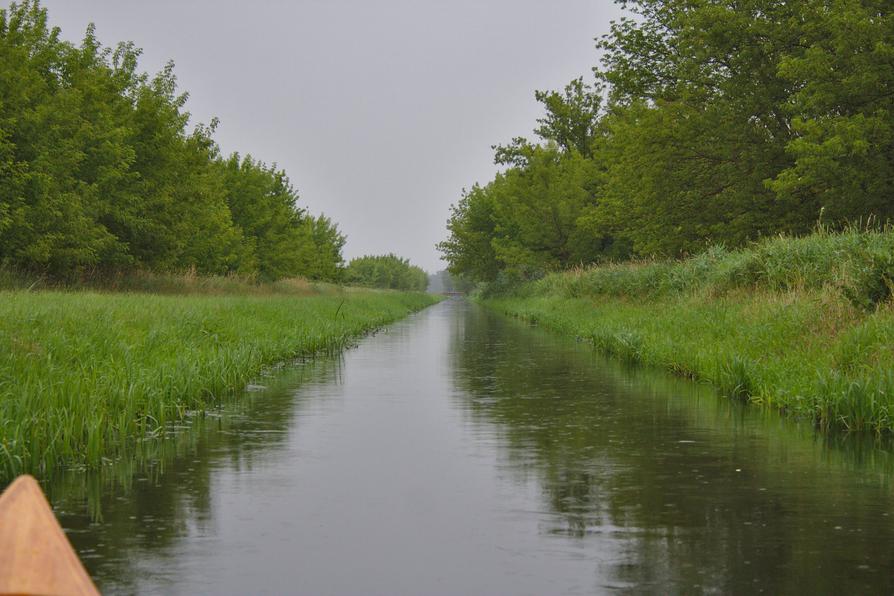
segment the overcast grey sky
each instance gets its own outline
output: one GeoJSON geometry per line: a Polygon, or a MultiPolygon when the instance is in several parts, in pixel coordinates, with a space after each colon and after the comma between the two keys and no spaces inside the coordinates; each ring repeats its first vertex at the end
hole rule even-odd
{"type": "Polygon", "coordinates": [[[443,267],[434,244],[445,237],[450,204],[458,201],[462,188],[490,180],[494,173],[491,145],[530,133],[542,111],[532,97],[535,89],[558,89],[577,75],[592,78],[590,70],[599,60],[593,43],[622,12],[611,0],[257,0],[253,2],[216,0],[43,0],[53,24],[61,27],[65,38],[79,41],[89,21],[96,23],[98,39],[108,46],[127,39],[143,49],[142,69],[155,73],[171,58],[182,89],[190,93],[189,109],[195,122],[207,122],[215,115],[222,121],[216,137],[225,153],[239,151],[285,168],[308,210],[330,216],[348,236],[345,257],[394,252],[432,272],[443,267]]]}

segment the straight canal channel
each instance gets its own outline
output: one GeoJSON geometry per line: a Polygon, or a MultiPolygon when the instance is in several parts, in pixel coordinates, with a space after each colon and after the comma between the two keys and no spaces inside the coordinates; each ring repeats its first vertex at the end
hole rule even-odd
{"type": "Polygon", "coordinates": [[[869,437],[823,436],[810,427],[722,399],[706,387],[602,360],[591,348],[512,321],[462,300],[448,300],[391,326],[338,357],[320,358],[270,371],[236,401],[207,416],[193,419],[166,441],[145,441],[132,461],[107,466],[99,475],[68,471],[47,486],[63,526],[100,588],[106,593],[213,594],[588,594],[612,591],[647,593],[891,593],[894,589],[894,458],[888,445],[869,437]]]}

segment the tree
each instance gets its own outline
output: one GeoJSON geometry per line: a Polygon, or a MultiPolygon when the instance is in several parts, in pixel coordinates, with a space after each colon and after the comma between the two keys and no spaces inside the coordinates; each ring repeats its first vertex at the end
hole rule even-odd
{"type": "Polygon", "coordinates": [[[805,19],[814,32],[805,50],[785,57],[779,64],[780,73],[794,91],[788,103],[795,133],[786,148],[796,162],[780,173],[771,186],[791,209],[815,215],[822,209],[826,223],[851,221],[872,216],[884,221],[894,217],[894,115],[894,22],[890,2],[875,0],[843,0],[829,3],[807,3],[803,8],[805,19]]]}
{"type": "MultiPolygon", "coordinates": [[[[119,258],[123,250],[112,235],[94,220],[98,207],[94,180],[82,180],[79,176],[91,144],[105,132],[93,130],[83,116],[89,106],[85,96],[91,89],[85,83],[79,88],[79,63],[83,56],[69,44],[60,41],[58,29],[49,29],[46,11],[36,2],[25,2],[0,13],[0,136],[4,173],[0,203],[0,218],[3,234],[0,238],[0,259],[15,266],[62,272],[95,265],[103,260],[119,258]]],[[[104,159],[109,170],[115,170],[116,150],[114,144],[104,159]]],[[[83,50],[89,59],[90,48],[83,50]]]]}
{"type": "Polygon", "coordinates": [[[491,242],[498,233],[494,215],[494,204],[489,192],[489,187],[482,187],[476,184],[472,187],[471,191],[465,192],[459,202],[451,207],[451,215],[447,223],[449,235],[448,239],[438,244],[438,248],[443,254],[449,265],[449,271],[455,275],[465,275],[479,281],[494,281],[500,269],[494,248],[491,242]]]}
{"type": "Polygon", "coordinates": [[[425,291],[428,284],[428,275],[421,268],[411,265],[409,261],[392,254],[377,256],[366,256],[352,259],[345,270],[344,275],[345,283],[387,289],[411,291],[425,291]]]}
{"type": "Polygon", "coordinates": [[[780,60],[798,49],[804,35],[798,3],[781,3],[770,0],[729,1],[646,0],[627,3],[640,18],[621,20],[599,44],[606,54],[599,76],[611,88],[610,131],[602,159],[608,171],[605,192],[612,213],[605,215],[613,229],[624,228],[637,253],[676,255],[699,250],[711,241],[738,245],[768,233],[804,231],[805,222],[816,220],[778,204],[765,182],[792,164],[785,150],[794,133],[785,110],[791,84],[777,73],[780,60]]]}
{"type": "Polygon", "coordinates": [[[128,42],[104,49],[89,26],[79,47],[59,40],[59,30],[49,28],[47,12],[36,0],[27,0],[0,11],[0,264],[37,271],[62,279],[101,272],[140,269],[179,271],[189,269],[208,274],[244,273],[266,279],[298,275],[336,280],[342,263],[341,252],[345,239],[329,219],[311,216],[298,206],[298,196],[284,172],[236,154],[223,160],[213,137],[217,122],[189,127],[190,114],[184,110],[187,94],[179,92],[172,62],[153,78],[137,70],[140,51],[128,42]]]}
{"type": "Polygon", "coordinates": [[[584,157],[591,157],[596,139],[601,135],[600,125],[602,98],[600,94],[601,89],[592,87],[584,83],[581,77],[570,82],[561,93],[554,91],[535,91],[535,98],[545,107],[546,115],[537,121],[540,126],[534,131],[540,138],[556,143],[565,153],[575,150],[584,157]]]}
{"type": "Polygon", "coordinates": [[[337,225],[325,216],[321,215],[317,217],[306,216],[302,224],[302,234],[304,238],[300,259],[300,274],[311,279],[335,282],[341,279],[344,263],[342,251],[346,241],[345,236],[338,231],[337,225]]]}

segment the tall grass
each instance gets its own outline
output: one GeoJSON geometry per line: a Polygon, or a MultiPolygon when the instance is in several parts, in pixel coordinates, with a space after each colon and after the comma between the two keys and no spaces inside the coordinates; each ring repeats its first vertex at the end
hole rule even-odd
{"type": "Polygon", "coordinates": [[[275,281],[261,281],[254,276],[237,274],[223,275],[198,275],[194,269],[177,272],[158,272],[137,270],[124,272],[105,271],[95,272],[84,272],[68,279],[56,279],[37,273],[12,269],[0,264],[0,290],[11,290],[22,289],[42,291],[51,290],[69,291],[76,290],[90,290],[100,292],[137,292],[161,294],[180,294],[225,295],[237,293],[243,295],[268,295],[275,294],[300,296],[339,293],[344,289],[331,283],[313,281],[302,278],[286,278],[275,281]]]}
{"type": "Polygon", "coordinates": [[[894,431],[894,307],[891,300],[894,275],[894,232],[852,230],[836,234],[821,231],[804,238],[772,238],[735,252],[718,246],[684,261],[655,261],[610,265],[551,275],[517,289],[513,294],[486,300],[489,304],[508,313],[590,341],[600,351],[628,362],[662,367],[674,373],[714,384],[722,394],[810,419],[825,429],[894,431]]]}
{"type": "Polygon", "coordinates": [[[814,290],[828,287],[836,289],[849,301],[862,308],[871,309],[889,299],[894,278],[894,230],[877,231],[854,229],[835,234],[821,230],[812,235],[798,238],[778,237],[765,240],[746,249],[728,250],[721,246],[714,246],[691,258],[679,261],[658,260],[612,264],[547,276],[523,289],[525,293],[536,295],[559,295],[568,297],[603,296],[652,299],[701,291],[721,295],[740,289],[782,292],[790,290],[814,290]]]}
{"type": "Polygon", "coordinates": [[[283,295],[176,296],[74,292],[0,291],[0,482],[23,472],[43,472],[61,463],[95,466],[125,453],[134,441],[155,436],[166,424],[217,401],[221,396],[241,387],[267,365],[301,355],[338,350],[349,344],[356,336],[430,304],[435,299],[424,294],[368,291],[339,291],[329,287],[326,295],[299,297],[283,295]]]}

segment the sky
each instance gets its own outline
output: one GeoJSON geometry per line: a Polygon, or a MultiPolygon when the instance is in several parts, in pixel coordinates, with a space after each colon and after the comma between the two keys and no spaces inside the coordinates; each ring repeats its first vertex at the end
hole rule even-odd
{"type": "Polygon", "coordinates": [[[97,38],[106,46],[129,40],[144,50],[140,68],[154,74],[172,59],[181,89],[190,93],[187,108],[195,123],[221,119],[215,137],[225,154],[237,151],[283,168],[300,194],[300,204],[314,214],[325,213],[348,236],[344,257],[393,252],[432,272],[445,267],[434,245],[445,238],[450,205],[460,200],[462,189],[491,180],[496,171],[491,146],[531,134],[543,110],[534,99],[534,90],[560,89],[570,80],[583,75],[589,82],[598,59],[594,39],[608,32],[611,20],[620,18],[622,10],[610,0],[257,0],[253,2],[216,0],[43,0],[52,24],[61,27],[64,38],[79,42],[89,22],[95,23],[97,38]]]}

